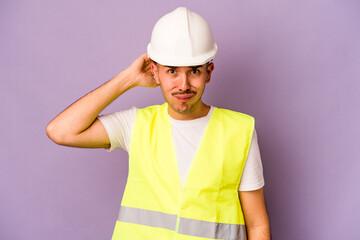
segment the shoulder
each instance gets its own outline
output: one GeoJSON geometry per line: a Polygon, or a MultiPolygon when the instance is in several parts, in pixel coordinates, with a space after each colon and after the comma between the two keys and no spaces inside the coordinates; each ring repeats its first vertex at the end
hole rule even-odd
{"type": "Polygon", "coordinates": [[[159,113],[165,109],[166,109],[166,104],[161,104],[163,105],[154,105],[143,108],[137,110],[137,116],[146,117],[154,116],[157,113],[159,113]]]}
{"type": "Polygon", "coordinates": [[[245,121],[254,124],[255,121],[253,116],[243,113],[227,109],[221,108],[215,108],[214,112],[219,118],[223,118],[228,120],[231,121],[245,121]]]}

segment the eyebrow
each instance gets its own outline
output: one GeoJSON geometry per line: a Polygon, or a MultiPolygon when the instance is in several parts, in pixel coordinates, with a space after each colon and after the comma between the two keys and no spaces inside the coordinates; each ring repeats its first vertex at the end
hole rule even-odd
{"type": "MultiPolygon", "coordinates": [[[[167,66],[165,65],[164,67],[175,69],[180,68],[177,66],[167,66]]],[[[187,66],[190,68],[195,69],[193,68],[198,68],[202,67],[202,65],[199,65],[195,66],[187,66]]]]}

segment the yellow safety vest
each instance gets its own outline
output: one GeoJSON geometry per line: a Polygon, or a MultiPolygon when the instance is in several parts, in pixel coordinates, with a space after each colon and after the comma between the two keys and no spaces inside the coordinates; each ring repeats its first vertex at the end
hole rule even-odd
{"type": "Polygon", "coordinates": [[[213,239],[246,240],[246,232],[244,219],[238,195],[238,189],[250,146],[254,128],[254,121],[253,117],[240,113],[223,109],[215,108],[207,126],[182,188],[176,155],[173,142],[171,122],[168,113],[168,105],[166,104],[153,106],[138,110],[131,137],[129,152],[129,174],[112,240],[196,240],[213,239]]]}

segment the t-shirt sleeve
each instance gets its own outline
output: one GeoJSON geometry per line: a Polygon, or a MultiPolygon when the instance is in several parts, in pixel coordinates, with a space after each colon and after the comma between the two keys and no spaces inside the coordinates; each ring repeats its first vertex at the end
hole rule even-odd
{"type": "Polygon", "coordinates": [[[106,130],[110,140],[110,148],[105,149],[108,151],[112,151],[115,149],[120,148],[128,152],[130,141],[132,128],[134,124],[137,110],[136,106],[130,109],[126,110],[98,116],[98,118],[103,125],[106,130]]]}
{"type": "Polygon", "coordinates": [[[260,152],[257,137],[256,130],[254,130],[253,136],[248,156],[243,172],[239,188],[239,191],[253,191],[261,188],[265,185],[263,174],[263,170],[260,152]]]}

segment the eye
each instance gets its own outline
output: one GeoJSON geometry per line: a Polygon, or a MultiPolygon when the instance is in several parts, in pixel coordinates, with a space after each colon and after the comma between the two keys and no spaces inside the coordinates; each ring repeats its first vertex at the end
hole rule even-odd
{"type": "Polygon", "coordinates": [[[175,69],[170,69],[169,68],[168,73],[173,74],[175,73],[175,69]]]}
{"type": "Polygon", "coordinates": [[[195,68],[191,70],[191,73],[194,74],[198,74],[200,71],[196,68],[195,68]]]}

